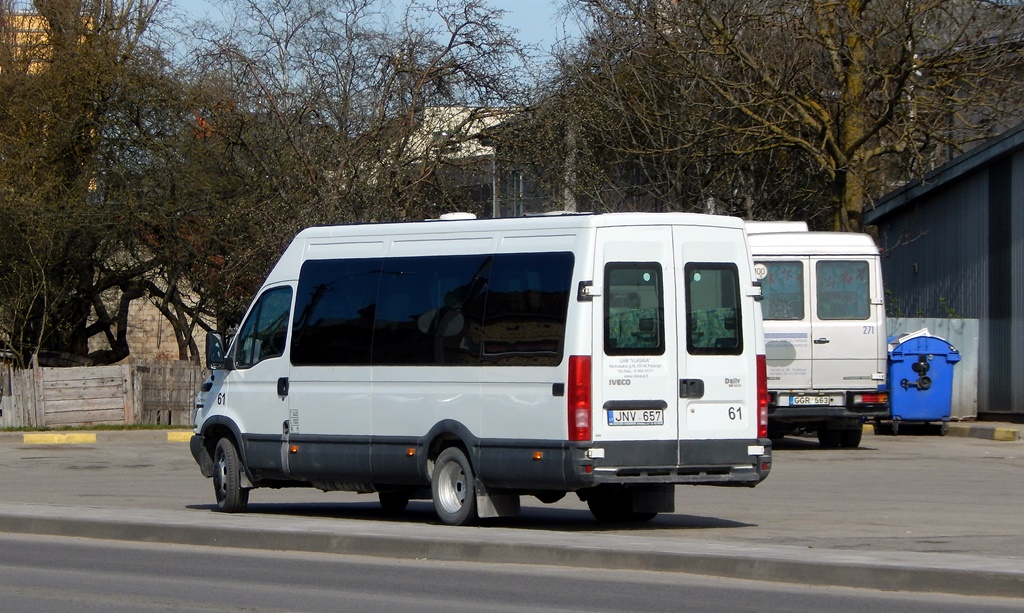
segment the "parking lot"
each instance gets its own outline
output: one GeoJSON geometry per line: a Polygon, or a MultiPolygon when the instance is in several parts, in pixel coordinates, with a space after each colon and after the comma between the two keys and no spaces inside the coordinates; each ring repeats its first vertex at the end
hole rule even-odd
{"type": "MultiPolygon", "coordinates": [[[[571,495],[554,505],[544,505],[531,498],[523,498],[523,516],[491,523],[497,526],[578,534],[589,532],[658,535],[664,537],[852,551],[941,552],[1018,558],[1024,548],[1024,443],[924,434],[866,435],[859,449],[824,450],[812,439],[788,438],[776,444],[775,464],[769,479],[756,488],[677,487],[676,514],[664,514],[641,526],[607,526],[596,523],[584,505],[571,495]]],[[[124,434],[91,444],[27,445],[9,437],[0,442],[0,489],[3,502],[102,508],[180,511],[192,514],[211,514],[214,500],[211,482],[200,475],[185,444],[124,434]]],[[[432,525],[435,521],[428,502],[415,502],[402,515],[388,515],[379,510],[374,494],[326,493],[311,489],[259,490],[252,493],[249,516],[257,518],[280,514],[295,518],[333,518],[432,525]]]]}

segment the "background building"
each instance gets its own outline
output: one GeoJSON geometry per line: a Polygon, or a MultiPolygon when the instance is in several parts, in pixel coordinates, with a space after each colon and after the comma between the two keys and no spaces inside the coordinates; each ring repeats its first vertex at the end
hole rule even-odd
{"type": "Polygon", "coordinates": [[[907,317],[977,318],[979,322],[978,418],[1024,422],[1024,124],[990,140],[929,174],[924,180],[913,182],[882,197],[872,210],[865,211],[864,222],[878,228],[878,242],[883,251],[883,271],[889,315],[907,317]]]}

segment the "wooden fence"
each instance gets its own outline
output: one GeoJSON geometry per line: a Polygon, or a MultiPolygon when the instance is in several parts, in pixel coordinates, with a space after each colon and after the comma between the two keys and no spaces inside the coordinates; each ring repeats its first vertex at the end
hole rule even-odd
{"type": "Polygon", "coordinates": [[[57,368],[43,367],[20,370],[0,363],[0,428],[57,428],[108,425],[154,424],[190,426],[195,395],[205,376],[203,369],[188,362],[178,361],[140,360],[135,362],[109,366],[57,368]]]}

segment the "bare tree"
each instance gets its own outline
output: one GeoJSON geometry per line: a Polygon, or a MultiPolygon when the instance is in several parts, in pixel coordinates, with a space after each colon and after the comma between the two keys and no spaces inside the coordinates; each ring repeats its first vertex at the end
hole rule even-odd
{"type": "Polygon", "coordinates": [[[500,13],[478,0],[414,1],[397,12],[382,0],[333,0],[326,2],[286,2],[275,0],[239,0],[224,31],[206,29],[192,80],[206,98],[196,103],[203,130],[190,152],[204,169],[202,186],[193,182],[186,190],[213,203],[220,228],[209,257],[220,262],[200,292],[223,321],[239,315],[246,299],[295,231],[311,224],[418,219],[450,211],[479,209],[482,201],[463,186],[481,183],[479,132],[523,103],[523,89],[517,81],[519,44],[499,23],[500,13]]]}
{"type": "Polygon", "coordinates": [[[4,93],[0,107],[0,175],[6,188],[0,204],[4,221],[0,243],[0,314],[4,346],[24,362],[31,354],[91,362],[113,362],[128,355],[127,316],[129,304],[143,295],[140,282],[151,268],[151,255],[140,249],[135,225],[136,213],[153,205],[153,200],[120,190],[115,179],[121,169],[146,163],[144,138],[152,137],[147,115],[137,112],[163,100],[170,89],[161,80],[163,66],[158,53],[144,41],[157,9],[156,0],[39,0],[33,13],[15,13],[8,4],[1,12],[4,50],[0,57],[0,86],[4,93]],[[106,345],[90,351],[92,337],[105,339],[106,345]]]}
{"type": "Polygon", "coordinates": [[[792,151],[789,161],[809,172],[809,192],[822,185],[818,198],[837,230],[859,230],[862,207],[895,182],[925,171],[958,151],[1017,122],[1020,112],[1020,5],[979,0],[855,0],[851,2],[776,0],[570,0],[570,6],[588,16],[595,27],[585,43],[587,65],[572,64],[574,84],[587,84],[590,94],[604,96],[606,107],[621,112],[624,131],[645,150],[673,151],[676,159],[705,160],[708,168],[738,157],[746,160],[736,168],[764,166],[760,173],[733,173],[733,187],[777,167],[779,151],[792,151]]]}

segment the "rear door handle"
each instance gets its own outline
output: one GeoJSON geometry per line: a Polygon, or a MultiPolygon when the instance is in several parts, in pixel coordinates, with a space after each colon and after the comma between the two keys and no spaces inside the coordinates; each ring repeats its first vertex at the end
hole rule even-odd
{"type": "Polygon", "coordinates": [[[687,398],[698,399],[704,397],[704,382],[700,379],[680,379],[679,384],[679,398],[687,398]]]}
{"type": "Polygon", "coordinates": [[[819,338],[821,339],[816,339],[812,342],[815,344],[827,344],[831,341],[830,340],[826,338],[819,338]]]}

